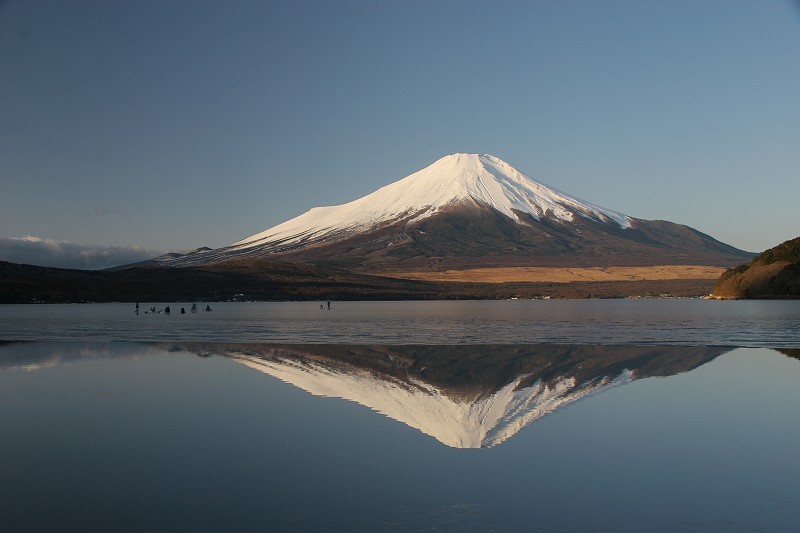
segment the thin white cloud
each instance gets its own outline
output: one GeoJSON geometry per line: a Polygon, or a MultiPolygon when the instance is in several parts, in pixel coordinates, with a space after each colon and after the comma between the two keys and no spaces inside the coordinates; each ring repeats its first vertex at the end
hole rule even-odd
{"type": "Polygon", "coordinates": [[[153,258],[165,252],[157,250],[148,250],[138,246],[115,246],[87,245],[32,236],[22,237],[0,237],[0,260],[16,263],[50,267],[97,270],[137,262],[153,258]]]}

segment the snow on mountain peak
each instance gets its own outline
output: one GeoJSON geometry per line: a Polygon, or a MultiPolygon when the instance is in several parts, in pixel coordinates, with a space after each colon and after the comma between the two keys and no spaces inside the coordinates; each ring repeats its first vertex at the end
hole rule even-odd
{"type": "Polygon", "coordinates": [[[584,202],[541,184],[495,156],[459,153],[443,157],[425,168],[359,199],[342,205],[314,208],[302,215],[234,244],[233,248],[244,248],[268,242],[279,242],[283,245],[368,229],[384,223],[405,220],[410,222],[426,218],[445,208],[468,202],[490,207],[515,221],[522,222],[517,213],[524,213],[539,219],[550,216],[565,222],[572,221],[576,215],[604,222],[613,222],[624,228],[630,227],[630,219],[625,215],[584,202]]]}

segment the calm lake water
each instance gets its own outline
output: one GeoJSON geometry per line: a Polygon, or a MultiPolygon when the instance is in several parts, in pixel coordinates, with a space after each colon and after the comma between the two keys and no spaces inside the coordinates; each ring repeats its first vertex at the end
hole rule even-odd
{"type": "Polygon", "coordinates": [[[153,314],[134,313],[132,304],[0,306],[0,339],[0,371],[0,531],[796,531],[800,522],[800,425],[796,416],[800,405],[800,302],[722,302],[691,300],[427,302],[333,303],[333,310],[319,310],[319,303],[213,304],[213,313],[192,313],[153,314]]]}
{"type": "Polygon", "coordinates": [[[133,304],[14,305],[0,305],[0,340],[198,340],[238,342],[434,344],[491,343],[665,344],[765,347],[800,347],[800,301],[715,301],[680,299],[659,300],[434,301],[425,302],[332,302],[332,310],[321,310],[318,302],[278,303],[216,303],[211,313],[189,313],[190,303],[140,303],[141,315],[135,316],[133,304]],[[162,310],[167,304],[173,309],[171,315],[143,313],[152,306],[162,310]],[[179,314],[181,306],[188,314],[179,314]]]}

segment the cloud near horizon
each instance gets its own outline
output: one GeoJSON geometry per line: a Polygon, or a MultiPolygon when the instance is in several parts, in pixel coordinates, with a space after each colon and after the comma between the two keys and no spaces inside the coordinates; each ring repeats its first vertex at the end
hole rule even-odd
{"type": "Polygon", "coordinates": [[[159,250],[147,250],[138,246],[111,246],[78,244],[67,241],[61,241],[33,236],[22,237],[0,237],[0,260],[9,262],[47,267],[97,270],[147,260],[161,255],[166,252],[159,250]]]}

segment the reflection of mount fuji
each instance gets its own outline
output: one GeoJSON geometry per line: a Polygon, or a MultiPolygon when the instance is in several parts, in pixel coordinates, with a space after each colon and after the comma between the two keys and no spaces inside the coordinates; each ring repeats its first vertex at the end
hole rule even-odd
{"type": "Polygon", "coordinates": [[[672,375],[694,369],[731,349],[719,347],[592,346],[541,345],[399,346],[285,345],[221,344],[207,345],[193,344],[179,346],[194,352],[222,354],[316,395],[341,398],[356,402],[421,431],[449,446],[461,448],[491,447],[501,443],[532,422],[563,406],[599,391],[645,377],[672,375]]]}

